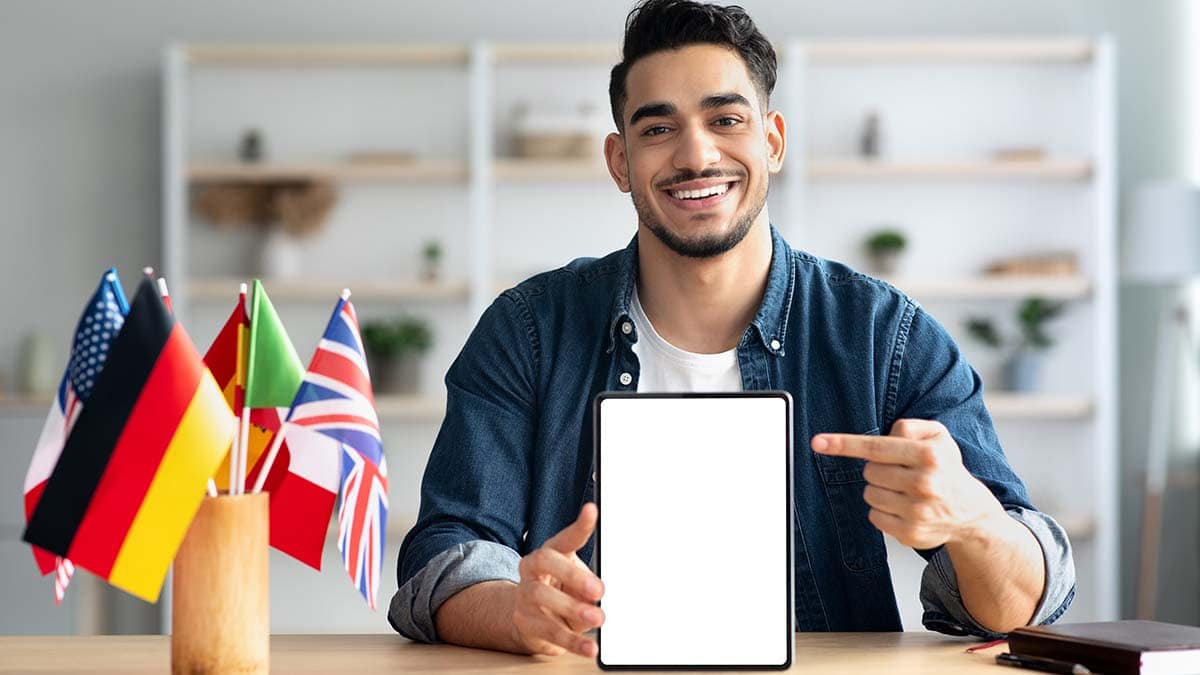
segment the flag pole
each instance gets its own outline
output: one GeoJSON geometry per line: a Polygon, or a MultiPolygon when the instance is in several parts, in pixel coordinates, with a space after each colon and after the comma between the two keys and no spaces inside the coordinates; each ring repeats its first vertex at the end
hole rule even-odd
{"type": "Polygon", "coordinates": [[[243,406],[239,432],[240,438],[240,447],[237,459],[237,470],[238,474],[237,481],[237,494],[245,494],[245,488],[247,453],[249,441],[249,416],[250,410],[248,406],[243,406]]]}
{"type": "MultiPolygon", "coordinates": [[[[249,407],[244,400],[237,429],[238,449],[236,460],[236,478],[235,474],[235,463],[231,460],[231,494],[245,494],[246,467],[249,441],[249,407]],[[232,491],[236,483],[236,493],[232,491]]],[[[239,287],[239,296],[246,298],[249,291],[249,284],[242,282],[239,287]]],[[[243,301],[244,311],[250,316],[250,309],[246,304],[249,298],[243,301]]],[[[239,369],[243,367],[239,358],[239,369]]],[[[248,352],[244,357],[249,358],[248,352]]]]}
{"type": "Polygon", "coordinates": [[[231,443],[229,459],[229,471],[228,494],[233,495],[238,494],[236,487],[237,484],[238,448],[240,441],[241,420],[238,418],[235,423],[235,435],[231,443]]]}

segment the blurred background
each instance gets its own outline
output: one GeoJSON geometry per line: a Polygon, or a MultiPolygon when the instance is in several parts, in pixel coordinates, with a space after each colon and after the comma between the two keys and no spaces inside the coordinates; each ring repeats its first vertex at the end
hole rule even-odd
{"type": "MultiPolygon", "coordinates": [[[[601,139],[611,128],[606,87],[630,3],[530,0],[519,3],[430,1],[84,2],[3,0],[0,49],[0,283],[0,430],[0,607],[0,635],[160,632],[170,599],[150,606],[79,573],[57,607],[51,577],[39,578],[22,533],[22,483],[81,308],[105,268],[116,266],[130,293],[147,264],[167,276],[178,313],[198,346],[205,349],[233,307],[239,281],[261,277],[306,362],[341,288],[351,285],[371,354],[389,464],[391,506],[379,610],[372,613],[346,579],[331,538],[321,574],[272,550],[273,632],[385,632],[397,549],[417,510],[420,476],[444,409],[443,373],[482,310],[500,290],[537,271],[622,247],[636,230],[633,210],[600,163],[601,139]]],[[[1068,621],[1147,617],[1200,625],[1200,340],[1196,340],[1200,263],[1200,140],[1195,122],[1200,91],[1199,8],[1185,0],[910,0],[904,3],[746,0],[743,5],[780,51],[780,81],[772,103],[789,121],[789,157],[769,197],[772,219],[795,246],[884,277],[920,300],[953,334],[981,375],[1005,450],[1040,508],[1061,519],[1075,544],[1079,592],[1068,621]]],[[[906,628],[919,629],[919,557],[897,546],[889,555],[906,628]]]]}

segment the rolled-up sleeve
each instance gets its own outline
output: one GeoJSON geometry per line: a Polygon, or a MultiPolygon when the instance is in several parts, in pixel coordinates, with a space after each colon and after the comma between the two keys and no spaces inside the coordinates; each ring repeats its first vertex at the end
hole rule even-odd
{"type": "Polygon", "coordinates": [[[420,511],[417,521],[402,543],[397,563],[398,590],[389,607],[388,620],[397,631],[411,639],[430,642],[438,640],[433,615],[445,600],[468,586],[487,580],[516,579],[519,554],[524,542],[531,476],[530,457],[533,440],[533,415],[537,344],[531,319],[522,299],[509,292],[499,297],[484,313],[446,376],[447,411],[422,478],[420,511]]]}
{"type": "Polygon", "coordinates": [[[487,581],[500,580],[519,581],[518,569],[520,557],[515,550],[494,542],[474,540],[453,547],[437,555],[403,585],[393,597],[389,608],[388,619],[394,629],[409,639],[430,643],[439,642],[434,618],[437,610],[446,600],[469,586],[487,581]]]}
{"type": "MultiPolygon", "coordinates": [[[[1070,543],[1064,529],[1051,517],[1038,511],[1020,508],[1009,508],[1007,513],[1030,530],[1042,549],[1045,568],[1045,582],[1042,596],[1031,620],[1030,625],[1044,625],[1056,621],[1068,608],[1074,596],[1076,575],[1070,543]]],[[[1004,636],[980,625],[965,608],[960,592],[955,571],[948,553],[943,546],[932,554],[922,577],[920,595],[924,611],[922,622],[926,628],[944,633],[959,635],[972,635],[987,639],[996,639],[1004,636]]]]}
{"type": "MultiPolygon", "coordinates": [[[[1026,526],[1034,535],[1042,549],[1045,566],[1045,587],[1032,623],[1045,624],[1056,620],[1067,610],[1075,594],[1075,571],[1071,547],[1065,531],[1053,518],[1035,509],[1024,485],[1006,459],[983,399],[983,383],[944,328],[917,306],[907,333],[899,343],[889,395],[894,392],[886,422],[888,426],[899,418],[931,419],[943,424],[959,446],[965,468],[986,486],[1009,515],[1026,526]]],[[[980,626],[965,609],[948,552],[942,547],[929,551],[918,551],[928,562],[922,578],[920,596],[924,610],[923,623],[926,628],[953,635],[971,635],[993,639],[1001,636],[980,626]]]]}

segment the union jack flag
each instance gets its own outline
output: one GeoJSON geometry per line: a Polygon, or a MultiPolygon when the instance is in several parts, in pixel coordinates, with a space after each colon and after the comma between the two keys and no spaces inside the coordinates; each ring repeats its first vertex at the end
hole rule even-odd
{"type": "Polygon", "coordinates": [[[338,523],[338,548],[350,578],[374,611],[381,571],[388,503],[386,466],[373,394],[355,310],[345,294],[339,301],[300,386],[286,423],[321,433],[337,441],[341,448],[338,523]]]}
{"type": "Polygon", "coordinates": [[[338,548],[351,580],[368,602],[371,609],[375,609],[382,563],[388,505],[386,463],[382,454],[363,453],[343,444],[341,499],[338,517],[338,548]]]}

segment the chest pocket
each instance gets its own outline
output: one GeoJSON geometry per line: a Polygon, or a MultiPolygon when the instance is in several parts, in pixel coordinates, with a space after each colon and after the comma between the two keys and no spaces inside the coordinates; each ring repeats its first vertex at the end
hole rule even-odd
{"type": "MultiPolygon", "coordinates": [[[[811,453],[816,460],[835,526],[843,562],[850,571],[861,572],[874,570],[887,565],[886,547],[883,536],[868,519],[869,507],[862,496],[867,484],[863,476],[864,459],[833,456],[811,453]]],[[[864,435],[879,435],[879,429],[868,430],[864,435]]]]}

